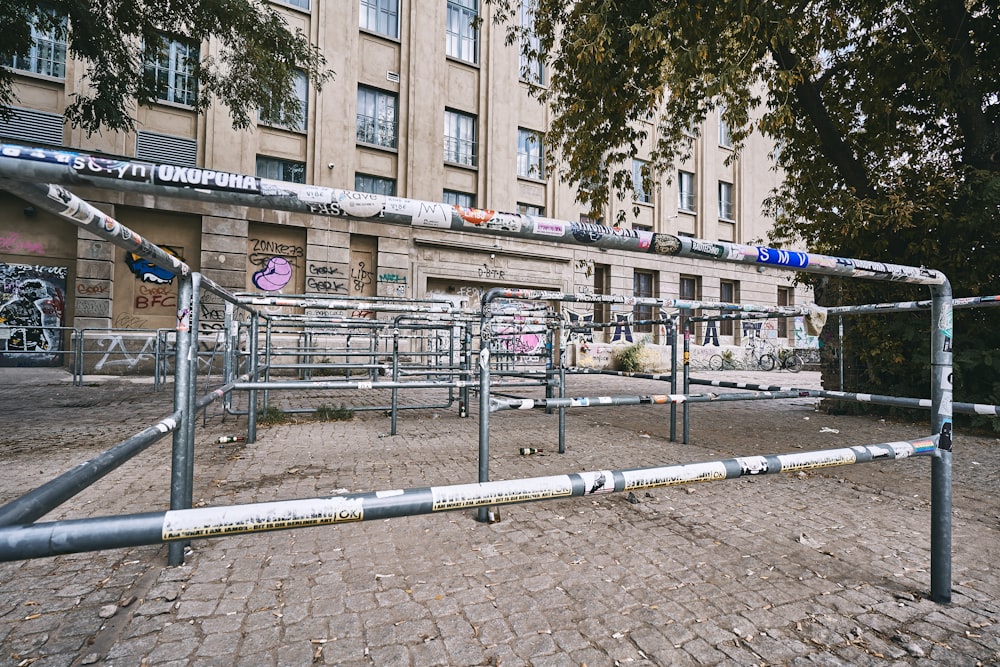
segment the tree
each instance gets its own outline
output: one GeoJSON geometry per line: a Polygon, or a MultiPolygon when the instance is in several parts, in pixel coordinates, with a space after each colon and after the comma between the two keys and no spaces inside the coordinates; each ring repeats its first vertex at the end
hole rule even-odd
{"type": "MultiPolygon", "coordinates": [[[[570,184],[604,182],[602,164],[625,164],[645,137],[639,119],[659,114],[653,168],[668,175],[676,159],[687,157],[692,143],[688,132],[716,108],[730,127],[737,151],[752,130],[761,132],[776,141],[775,162],[785,177],[766,205],[777,221],[771,236],[772,244],[804,243],[813,252],[937,268],[950,277],[956,296],[997,294],[1000,242],[1000,8],[990,0],[862,0],[772,1],[582,0],[523,0],[533,6],[533,26],[517,20],[518,0],[491,0],[497,20],[508,23],[508,40],[547,60],[550,82],[535,91],[556,116],[546,137],[570,184]],[[536,49],[524,37],[528,31],[537,36],[536,49]]],[[[928,372],[901,361],[920,356],[912,353],[914,341],[928,330],[927,315],[854,326],[845,347],[852,352],[864,386],[908,396],[927,383],[928,372]]],[[[995,313],[956,311],[956,379],[961,382],[961,399],[1000,403],[1000,383],[982,369],[1000,365],[1000,321],[995,313]]],[[[804,277],[815,286],[817,303],[831,305],[915,298],[911,291],[889,284],[804,277]]],[[[631,186],[624,169],[615,171],[608,187],[587,187],[580,196],[600,209],[611,193],[631,186]]]]}
{"type": "Polygon", "coordinates": [[[197,46],[212,37],[221,45],[217,56],[196,53],[188,64],[198,85],[191,101],[199,112],[217,101],[228,106],[235,128],[247,128],[260,110],[264,120],[278,124],[293,124],[304,111],[294,93],[295,78],[303,71],[317,88],[333,75],[325,69],[326,59],[299,29],[292,33],[282,15],[269,4],[255,0],[176,0],[153,2],[145,0],[111,0],[103,3],[78,0],[47,0],[40,3],[0,1],[0,62],[8,66],[0,66],[0,113],[9,118],[10,107],[16,103],[15,73],[9,65],[28,56],[36,34],[46,34],[66,43],[67,54],[82,61],[88,90],[76,96],[64,111],[68,121],[92,133],[102,130],[126,131],[135,129],[135,105],[150,105],[162,96],[165,81],[147,66],[172,38],[181,38],[197,46]]]}

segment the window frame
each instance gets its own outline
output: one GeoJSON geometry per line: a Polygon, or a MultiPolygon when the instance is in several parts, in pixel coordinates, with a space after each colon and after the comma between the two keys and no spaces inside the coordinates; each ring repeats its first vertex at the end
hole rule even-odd
{"type": "Polygon", "coordinates": [[[145,50],[143,76],[152,76],[157,101],[188,107],[196,107],[199,95],[198,81],[194,74],[195,65],[200,61],[200,45],[192,40],[178,36],[165,33],[160,33],[161,42],[154,61],[148,45],[145,50]],[[161,75],[167,79],[166,85],[163,89],[165,96],[161,96],[161,89],[160,85],[161,75]],[[187,85],[178,85],[178,80],[187,85]],[[180,53],[183,46],[184,53],[180,53]],[[167,56],[163,58],[165,50],[167,56]]]}
{"type": "Polygon", "coordinates": [[[695,173],[682,170],[678,170],[678,210],[684,212],[693,213],[697,213],[697,208],[695,188],[695,173]]]}
{"type": "Polygon", "coordinates": [[[305,72],[301,70],[295,70],[295,93],[301,105],[301,117],[294,123],[267,122],[261,119],[262,111],[258,112],[258,122],[266,126],[298,132],[306,132],[308,124],[308,95],[309,87],[308,78],[305,72]]]}
{"type": "MultiPolygon", "coordinates": [[[[776,306],[781,307],[794,306],[794,289],[790,287],[777,286],[776,306]]],[[[786,343],[794,332],[794,328],[789,328],[789,318],[781,317],[776,319],[777,325],[777,339],[786,339],[786,343]]]]}
{"type": "Polygon", "coordinates": [[[731,222],[735,220],[734,215],[734,185],[727,181],[718,181],[718,216],[720,220],[731,222]]]}
{"type": "MultiPolygon", "coordinates": [[[[38,19],[34,16],[31,26],[31,38],[32,42],[26,57],[19,58],[16,54],[10,57],[6,64],[11,69],[19,72],[65,80],[66,74],[67,55],[66,28],[68,18],[64,15],[59,17],[60,27],[53,26],[43,33],[38,28],[38,19]],[[48,63],[46,67],[42,68],[41,63],[48,63]]],[[[51,9],[43,10],[52,17],[56,17],[55,11],[51,9]]]]}
{"type": "MultiPolygon", "coordinates": [[[[357,95],[356,118],[356,143],[381,149],[396,150],[398,146],[398,95],[393,92],[359,83],[357,95]],[[375,116],[370,116],[362,113],[363,95],[371,100],[375,116]],[[384,103],[391,100],[391,108],[392,116],[391,120],[383,117],[384,103]],[[384,131],[387,127],[390,131],[391,137],[388,142],[384,140],[384,131]],[[368,122],[372,123],[369,130],[368,122]]],[[[364,102],[365,112],[370,108],[367,98],[364,102]]]]}
{"type": "Polygon", "coordinates": [[[298,161],[258,154],[256,158],[255,171],[255,175],[261,178],[293,183],[305,184],[306,162],[302,161],[298,161]],[[301,180],[296,180],[294,177],[285,179],[286,169],[294,169],[301,168],[301,180]],[[281,171],[281,176],[275,176],[269,173],[261,173],[269,171],[268,167],[278,167],[281,171]],[[262,170],[262,163],[266,168],[262,170]]]}
{"type": "Polygon", "coordinates": [[[392,178],[358,172],[355,172],[355,191],[388,196],[396,196],[396,179],[392,178]],[[368,188],[362,187],[367,179],[373,187],[368,188]],[[375,186],[383,186],[381,189],[375,186]],[[388,191],[379,191],[384,189],[388,191]]]}
{"type": "Polygon", "coordinates": [[[723,119],[723,110],[719,109],[718,126],[718,145],[723,148],[730,149],[732,148],[732,143],[731,130],[729,124],[723,119]]]}
{"type": "MultiPolygon", "coordinates": [[[[687,274],[680,274],[678,278],[678,299],[694,301],[700,300],[701,288],[701,277],[687,274]]],[[[701,310],[680,309],[677,321],[677,332],[682,336],[684,331],[688,318],[701,315],[701,310]]],[[[697,339],[699,332],[699,325],[697,322],[691,332],[693,337],[697,339]]]]}
{"type": "Polygon", "coordinates": [[[399,0],[359,0],[359,29],[394,40],[399,40],[399,0]],[[374,16],[374,27],[368,23],[374,16]]]}
{"type": "MultiPolygon", "coordinates": [[[[658,288],[659,272],[654,270],[633,269],[633,296],[637,298],[656,298],[658,288]]],[[[640,324],[640,320],[654,320],[654,306],[638,304],[633,307],[633,333],[652,333],[654,326],[650,323],[640,324]]]]}
{"type": "Polygon", "coordinates": [[[478,0],[447,0],[446,13],[446,56],[473,65],[479,65],[479,30],[475,23],[480,14],[478,0]]]}
{"type": "Polygon", "coordinates": [[[471,193],[447,189],[442,190],[442,200],[445,204],[467,208],[475,208],[475,195],[471,193]]]}
{"type": "Polygon", "coordinates": [[[649,162],[644,160],[632,158],[632,173],[633,199],[635,202],[648,204],[652,203],[652,180],[649,176],[649,162]],[[644,186],[646,180],[650,180],[650,190],[648,193],[644,186]],[[642,172],[645,168],[646,176],[644,177],[642,172]]]}
{"type": "Polygon", "coordinates": [[[478,121],[476,115],[446,107],[444,117],[444,162],[448,164],[474,168],[478,167],[478,121]],[[466,132],[471,133],[471,138],[463,136],[466,132]],[[456,136],[451,135],[452,130],[456,132],[456,136]]]}
{"type": "Polygon", "coordinates": [[[521,36],[519,59],[519,79],[533,85],[545,86],[545,64],[540,45],[540,40],[535,29],[535,12],[537,8],[537,0],[520,0],[519,7],[519,24],[521,28],[521,36]]]}
{"type": "Polygon", "coordinates": [[[535,217],[545,217],[545,207],[542,205],[532,204],[524,202],[517,202],[517,212],[522,215],[529,215],[535,217]]]}
{"type": "Polygon", "coordinates": [[[544,133],[519,126],[518,131],[517,160],[517,177],[541,181],[545,179],[544,133]],[[533,169],[537,169],[537,174],[531,174],[533,169]]]}
{"type": "MultiPolygon", "coordinates": [[[[720,282],[720,302],[725,303],[740,303],[740,288],[739,281],[722,279],[720,282]]],[[[726,336],[735,336],[734,320],[721,320],[719,323],[719,335],[726,336]]]]}

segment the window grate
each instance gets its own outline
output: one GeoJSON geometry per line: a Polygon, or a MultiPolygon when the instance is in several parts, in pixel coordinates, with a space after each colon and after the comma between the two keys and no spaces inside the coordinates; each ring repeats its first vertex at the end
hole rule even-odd
{"type": "Polygon", "coordinates": [[[12,108],[10,120],[0,122],[0,137],[32,144],[63,145],[63,133],[64,121],[61,115],[19,108],[12,108]]]}
{"type": "Polygon", "coordinates": [[[197,142],[193,139],[144,131],[138,131],[136,141],[136,155],[139,159],[191,167],[197,166],[197,142]]]}

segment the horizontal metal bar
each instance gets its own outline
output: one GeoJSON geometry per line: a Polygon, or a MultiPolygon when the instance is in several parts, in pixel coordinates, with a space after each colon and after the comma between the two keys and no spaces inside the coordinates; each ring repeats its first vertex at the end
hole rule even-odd
{"type": "Polygon", "coordinates": [[[472,508],[575,497],[591,497],[611,493],[871,462],[937,455],[938,435],[920,439],[787,454],[751,456],[705,462],[633,469],[591,471],[543,477],[351,494],[340,496],[93,518],[0,528],[0,561],[22,560],[71,553],[184,540],[419,515],[472,508]]]}

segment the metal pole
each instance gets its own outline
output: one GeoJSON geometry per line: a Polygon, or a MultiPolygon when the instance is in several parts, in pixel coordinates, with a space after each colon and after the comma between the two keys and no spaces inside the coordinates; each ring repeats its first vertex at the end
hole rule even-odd
{"type": "Polygon", "coordinates": [[[392,381],[394,385],[391,391],[391,425],[390,434],[394,436],[397,432],[398,396],[398,389],[395,385],[399,380],[399,330],[398,325],[393,327],[392,377],[392,381]]]}
{"type": "MultiPolygon", "coordinates": [[[[187,353],[190,346],[191,332],[191,314],[190,307],[193,289],[191,274],[178,275],[178,305],[176,331],[174,393],[174,409],[182,413],[180,427],[173,433],[170,510],[188,509],[186,489],[187,476],[186,471],[189,464],[187,460],[189,449],[186,442],[186,424],[194,421],[195,416],[189,411],[189,394],[191,390],[191,378],[190,359],[187,353]]],[[[184,560],[184,542],[173,542],[169,545],[168,562],[171,566],[181,565],[184,560]]]]}
{"type": "Polygon", "coordinates": [[[932,433],[940,436],[936,455],[932,460],[931,568],[931,599],[940,603],[951,602],[952,504],[952,444],[953,440],[952,423],[952,349],[953,327],[952,293],[950,283],[946,280],[943,284],[931,287],[933,303],[932,308],[931,337],[932,433]]]}
{"type": "MultiPolygon", "coordinates": [[[[565,445],[566,407],[558,407],[558,451],[560,454],[565,453],[565,445]]],[[[558,399],[565,399],[565,394],[566,374],[564,366],[560,365],[559,372],[559,386],[558,399]]]]}
{"type": "MultiPolygon", "coordinates": [[[[479,360],[480,383],[479,388],[479,459],[478,482],[483,483],[489,481],[489,427],[490,411],[489,407],[490,397],[490,375],[489,371],[490,355],[488,344],[484,341],[481,345],[479,360]]],[[[477,510],[477,520],[484,523],[489,521],[489,514],[488,507],[483,506],[477,510]]],[[[485,321],[483,329],[485,331],[485,321]]]]}
{"type": "MultiPolygon", "coordinates": [[[[248,366],[248,372],[251,382],[255,384],[260,383],[258,352],[259,314],[253,311],[251,315],[248,348],[249,355],[248,366]]],[[[248,393],[248,444],[256,443],[257,419],[257,390],[252,388],[248,393]]]]}
{"type": "MultiPolygon", "coordinates": [[[[673,395],[677,393],[677,366],[676,343],[676,322],[672,316],[667,322],[668,340],[671,351],[671,364],[670,391],[673,395]]],[[[670,433],[669,440],[676,443],[677,409],[677,405],[671,402],[670,409],[670,433]]]]}
{"type": "MultiPolygon", "coordinates": [[[[683,393],[686,394],[690,392],[690,350],[691,320],[685,322],[683,337],[683,393]]],[[[683,418],[683,431],[682,444],[689,444],[689,404],[685,402],[682,410],[683,418]]]]}
{"type": "Polygon", "coordinates": [[[838,355],[840,391],[845,391],[844,360],[844,320],[843,315],[840,315],[838,319],[838,332],[839,340],[838,355]]]}

